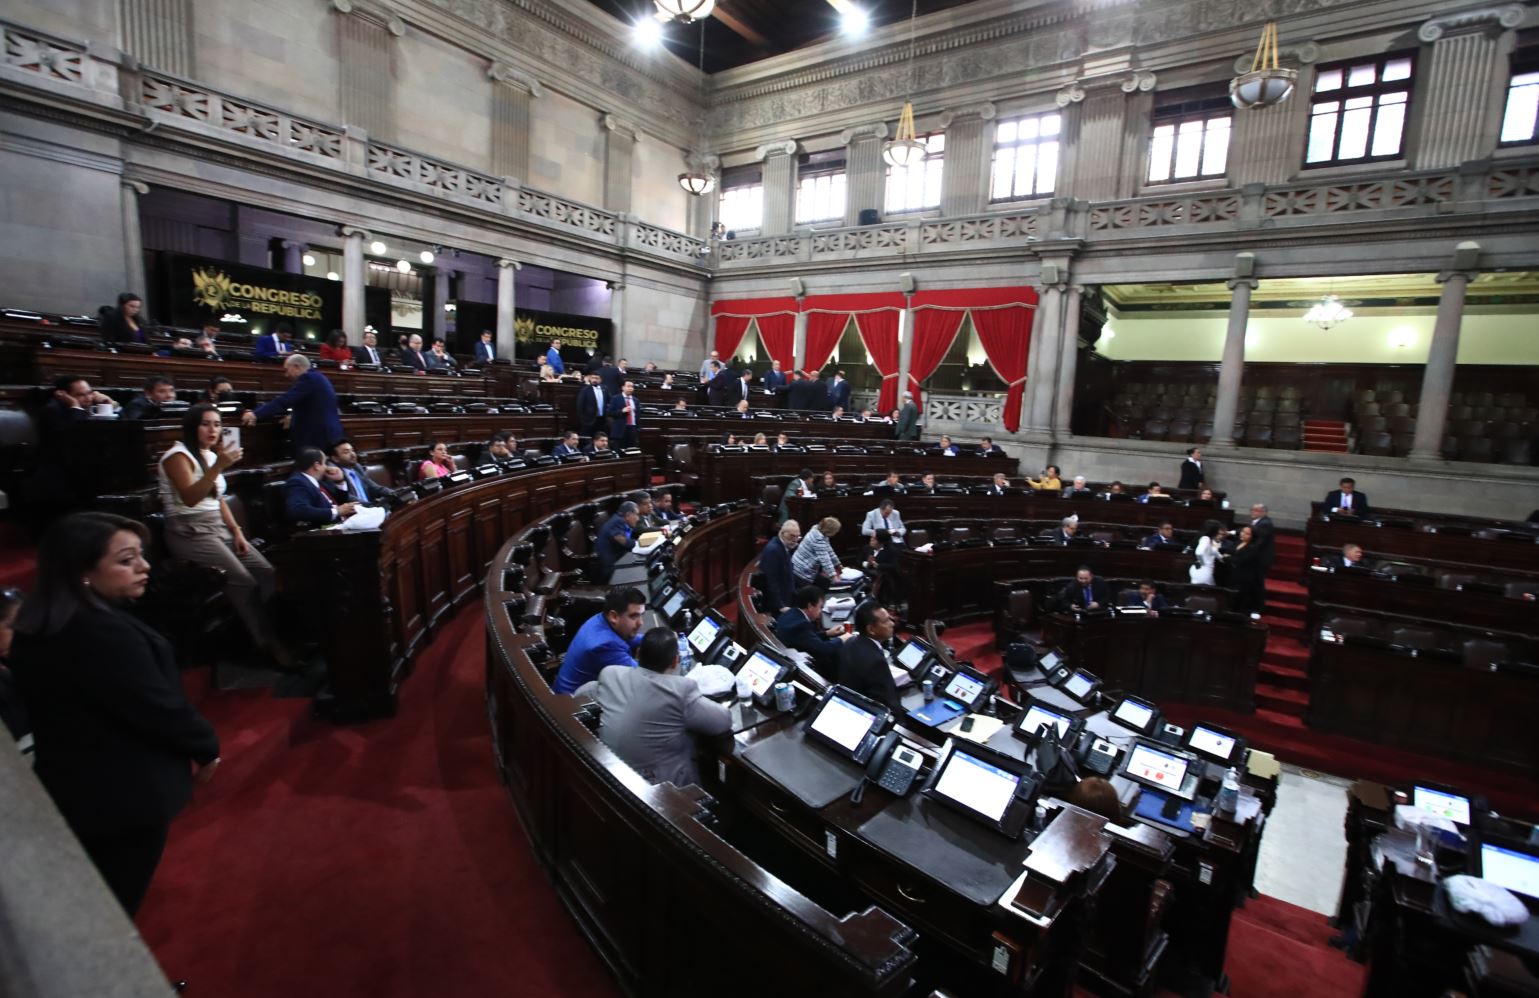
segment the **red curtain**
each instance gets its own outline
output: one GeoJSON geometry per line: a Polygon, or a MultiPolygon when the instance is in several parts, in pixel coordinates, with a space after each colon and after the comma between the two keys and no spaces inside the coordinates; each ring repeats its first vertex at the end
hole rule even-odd
{"type": "Polygon", "coordinates": [[[801,367],[813,375],[827,364],[851,317],[848,311],[829,312],[825,311],[808,311],[807,316],[806,353],[801,367]]]}
{"type": "Polygon", "coordinates": [[[743,339],[749,324],[753,320],[748,316],[726,315],[716,315],[715,320],[715,335],[713,348],[725,364],[735,354],[743,339]]]}
{"type": "MultiPolygon", "coordinates": [[[[914,341],[910,358],[908,391],[913,393],[916,404],[922,406],[922,382],[932,376],[951,347],[959,331],[964,312],[930,307],[916,307],[914,311],[913,328],[914,341]]],[[[916,305],[920,298],[916,295],[916,305]]]]}
{"type": "Polygon", "coordinates": [[[991,366],[1008,387],[1001,421],[1008,432],[1017,432],[1019,425],[1035,306],[1018,305],[1013,307],[979,308],[971,312],[974,327],[991,366]]]}
{"type": "Polygon", "coordinates": [[[884,309],[879,311],[856,314],[857,328],[864,344],[882,378],[877,405],[877,415],[886,415],[896,408],[899,355],[898,332],[900,311],[884,309]]]}
{"type": "Polygon", "coordinates": [[[713,347],[724,361],[732,357],[739,347],[748,327],[750,319],[758,319],[762,338],[765,325],[778,326],[775,320],[783,315],[788,323],[794,321],[797,304],[793,297],[725,300],[713,303],[711,313],[717,323],[713,347]]]}
{"type": "Polygon", "coordinates": [[[794,333],[795,319],[794,315],[783,313],[760,316],[756,320],[760,339],[772,360],[781,362],[783,372],[789,373],[794,367],[794,333]]]}

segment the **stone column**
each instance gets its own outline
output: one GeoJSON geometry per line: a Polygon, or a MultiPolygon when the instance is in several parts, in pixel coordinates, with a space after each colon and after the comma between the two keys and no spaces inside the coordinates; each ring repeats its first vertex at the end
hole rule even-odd
{"type": "Polygon", "coordinates": [[[899,364],[897,385],[896,404],[900,409],[903,403],[902,395],[908,388],[913,346],[915,317],[912,304],[912,295],[905,296],[905,309],[900,313],[899,334],[899,364]]]}
{"type": "Polygon", "coordinates": [[[191,0],[121,0],[122,33],[124,50],[142,64],[187,78],[196,76],[193,55],[192,19],[191,0]]]}
{"type": "Polygon", "coordinates": [[[852,127],[841,132],[841,140],[846,146],[846,164],[847,192],[844,225],[851,226],[858,225],[861,209],[874,209],[880,212],[884,206],[884,198],[886,163],[882,155],[883,145],[889,134],[885,122],[852,127]]]}
{"type": "Polygon", "coordinates": [[[331,0],[331,5],[341,16],[338,23],[340,106],[344,124],[362,128],[371,138],[387,140],[394,134],[394,116],[392,60],[393,39],[405,35],[405,23],[400,17],[382,7],[356,4],[350,0],[331,0]]]}
{"type": "Polygon", "coordinates": [[[1036,373],[1027,384],[1030,398],[1025,428],[1043,433],[1050,429],[1054,407],[1054,397],[1059,363],[1064,283],[1043,283],[1040,290],[1037,321],[1034,325],[1031,352],[1035,357],[1036,373]]]}
{"type": "Polygon", "coordinates": [[[522,264],[511,259],[503,258],[497,261],[498,274],[497,283],[497,314],[494,338],[494,345],[497,356],[512,359],[516,351],[515,335],[516,275],[522,264]]]}
{"type": "Polygon", "coordinates": [[[1082,287],[1078,285],[1069,285],[1063,302],[1062,331],[1059,353],[1059,362],[1053,428],[1060,436],[1071,436],[1078,352],[1080,339],[1079,335],[1082,287]]]}
{"type": "Polygon", "coordinates": [[[144,259],[138,198],[148,192],[148,186],[142,182],[124,178],[121,183],[122,226],[124,245],[124,258],[125,268],[124,287],[142,295],[148,293],[145,283],[144,259]]]}
{"type": "Polygon", "coordinates": [[[761,235],[781,235],[791,231],[794,215],[798,145],[793,139],[757,147],[755,159],[764,163],[763,174],[764,201],[761,235]]]}
{"type": "Polygon", "coordinates": [[[612,114],[605,114],[602,119],[605,136],[604,208],[614,212],[624,213],[631,211],[635,147],[638,140],[638,131],[634,125],[612,114]]]}
{"type": "Polygon", "coordinates": [[[366,283],[364,245],[370,238],[368,231],[353,227],[342,227],[338,233],[344,237],[343,296],[343,327],[351,342],[361,343],[366,322],[365,303],[365,290],[366,283]]]}
{"type": "Polygon", "coordinates": [[[532,99],[543,96],[543,89],[539,82],[504,63],[494,62],[488,67],[487,77],[492,83],[491,126],[491,173],[519,185],[528,179],[529,172],[532,99]]]}
{"type": "Polygon", "coordinates": [[[306,244],[291,240],[284,240],[281,244],[283,252],[283,266],[284,272],[292,274],[300,274],[304,273],[303,257],[307,249],[306,244]]]}
{"type": "MultiPolygon", "coordinates": [[[[1500,32],[1521,25],[1525,15],[1522,4],[1510,4],[1504,7],[1466,11],[1434,18],[1422,24],[1417,33],[1419,40],[1432,46],[1425,70],[1418,67],[1418,76],[1423,76],[1426,105],[1419,114],[1422,124],[1412,169],[1439,169],[1451,167],[1491,154],[1496,138],[1487,130],[1488,106],[1493,91],[1489,81],[1495,76],[1500,32]]],[[[1505,61],[1500,72],[1505,76],[1505,61]]]]}
{"type": "Polygon", "coordinates": [[[614,358],[618,359],[625,356],[625,347],[628,329],[626,323],[627,285],[618,280],[610,283],[611,297],[610,314],[614,336],[612,346],[614,358]]]}
{"type": "Polygon", "coordinates": [[[1078,114],[1066,110],[1065,147],[1073,149],[1073,168],[1071,177],[1060,177],[1059,191],[1090,202],[1132,197],[1140,182],[1138,164],[1144,163],[1141,123],[1147,120],[1156,81],[1155,73],[1139,69],[1122,75],[1081,81],[1060,90],[1055,99],[1060,107],[1078,106],[1078,114]]]}
{"type": "Polygon", "coordinates": [[[432,315],[428,324],[431,335],[447,340],[447,314],[444,307],[449,298],[450,290],[451,271],[440,265],[435,268],[432,308],[432,315]]]}
{"type": "Polygon", "coordinates": [[[989,167],[992,153],[993,121],[997,113],[993,103],[983,102],[946,111],[939,120],[945,135],[945,161],[942,176],[941,217],[952,217],[980,213],[986,208],[989,195],[989,167]]]}
{"type": "Polygon", "coordinates": [[[1455,257],[1455,268],[1439,274],[1437,279],[1443,286],[1438,306],[1418,404],[1417,424],[1409,457],[1433,460],[1441,456],[1441,445],[1446,425],[1448,407],[1456,372],[1459,336],[1468,283],[1475,275],[1473,268],[1478,259],[1479,244],[1467,242],[1459,244],[1455,257]]]}
{"type": "Polygon", "coordinates": [[[1215,446],[1233,446],[1235,442],[1233,434],[1243,376],[1245,340],[1251,295],[1258,283],[1247,275],[1229,280],[1228,285],[1232,292],[1231,306],[1229,311],[1216,396],[1211,444],[1215,446]]]}
{"type": "Polygon", "coordinates": [[[794,319],[793,350],[793,369],[800,370],[807,358],[807,314],[801,311],[804,296],[797,295],[796,299],[798,311],[794,319]]]}

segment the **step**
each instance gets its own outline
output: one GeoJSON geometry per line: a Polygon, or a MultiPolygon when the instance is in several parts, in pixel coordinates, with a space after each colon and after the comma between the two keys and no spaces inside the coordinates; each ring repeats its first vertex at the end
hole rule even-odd
{"type": "Polygon", "coordinates": [[[1273,634],[1263,650],[1262,661],[1275,663],[1295,668],[1304,668],[1310,658],[1310,649],[1304,642],[1286,639],[1273,634]]]}
{"type": "Polygon", "coordinates": [[[1269,599],[1273,593],[1295,597],[1302,601],[1307,600],[1308,592],[1306,587],[1294,580],[1297,576],[1281,578],[1269,575],[1264,582],[1269,599]]]}
{"type": "Polygon", "coordinates": [[[1309,697],[1307,690],[1289,689],[1258,684],[1256,691],[1256,703],[1258,710],[1265,709],[1281,714],[1296,717],[1302,720],[1308,711],[1309,697]]]}
{"type": "Polygon", "coordinates": [[[1267,626],[1270,631],[1268,644],[1273,640],[1288,640],[1302,644],[1306,631],[1306,626],[1304,620],[1293,620],[1270,614],[1262,615],[1261,622],[1267,626]]]}
{"type": "Polygon", "coordinates": [[[1303,670],[1289,669],[1280,669],[1263,662],[1258,673],[1258,688],[1283,689],[1301,692],[1307,696],[1309,688],[1309,677],[1303,670]]]}

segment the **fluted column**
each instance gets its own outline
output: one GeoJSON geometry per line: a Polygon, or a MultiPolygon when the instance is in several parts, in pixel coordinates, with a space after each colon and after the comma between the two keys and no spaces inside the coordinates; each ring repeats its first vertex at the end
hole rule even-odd
{"type": "Polygon", "coordinates": [[[626,357],[625,353],[628,329],[627,324],[627,285],[618,280],[610,283],[611,298],[610,303],[610,315],[613,332],[612,350],[615,358],[626,357]]]}
{"type": "Polygon", "coordinates": [[[1456,372],[1458,346],[1468,283],[1475,275],[1473,268],[1479,254],[1478,244],[1467,242],[1459,244],[1455,257],[1455,268],[1439,274],[1437,279],[1443,286],[1438,306],[1418,404],[1417,424],[1409,457],[1427,459],[1440,457],[1448,407],[1456,372]]]}
{"type": "Polygon", "coordinates": [[[1245,339],[1251,295],[1258,283],[1248,275],[1229,280],[1228,285],[1232,293],[1217,389],[1211,443],[1216,446],[1231,446],[1235,443],[1233,433],[1243,375],[1245,339]]]}
{"type": "Polygon", "coordinates": [[[850,226],[858,224],[861,210],[866,209],[882,210],[884,203],[885,175],[885,163],[882,157],[883,145],[889,134],[885,123],[875,123],[844,130],[841,134],[841,140],[846,146],[846,208],[844,224],[850,226]]]}
{"type": "Polygon", "coordinates": [[[124,287],[140,294],[146,294],[142,238],[138,197],[148,192],[148,186],[140,181],[123,179],[121,183],[121,202],[125,268],[124,287]]]}
{"type": "Polygon", "coordinates": [[[349,0],[331,0],[331,5],[338,13],[340,105],[344,124],[360,128],[372,138],[388,141],[394,134],[394,116],[392,59],[393,39],[405,35],[405,23],[401,18],[381,7],[356,4],[349,0]]]}
{"type": "Polygon", "coordinates": [[[449,298],[450,290],[451,271],[441,265],[435,268],[434,277],[434,290],[432,298],[432,315],[429,321],[429,330],[433,336],[447,340],[447,314],[444,307],[449,298]]]}
{"type": "Polygon", "coordinates": [[[491,126],[491,173],[521,183],[528,179],[529,171],[532,99],[543,96],[544,91],[539,82],[504,63],[495,62],[487,69],[487,77],[492,83],[491,126]]]}
{"type": "Polygon", "coordinates": [[[364,246],[366,240],[370,238],[367,231],[354,227],[342,227],[338,233],[344,237],[343,252],[343,328],[353,342],[361,342],[366,323],[365,300],[365,288],[366,284],[364,246]]]}
{"type": "Polygon", "coordinates": [[[1073,149],[1073,169],[1066,191],[1061,181],[1058,191],[1089,202],[1131,197],[1138,189],[1144,154],[1141,125],[1151,111],[1155,74],[1145,70],[1134,70],[1124,75],[1081,81],[1059,91],[1055,101],[1066,110],[1065,144],[1073,149]]]}
{"type": "Polygon", "coordinates": [[[792,139],[757,147],[755,158],[763,163],[763,217],[761,231],[762,235],[778,235],[790,232],[794,216],[797,143],[792,139]]]}
{"type": "Polygon", "coordinates": [[[1426,21],[1418,30],[1418,38],[1432,47],[1423,76],[1426,105],[1418,114],[1422,124],[1415,150],[1413,169],[1436,169],[1452,167],[1490,154],[1496,139],[1487,129],[1488,109],[1498,55],[1498,39],[1503,30],[1518,26],[1525,16],[1520,3],[1504,7],[1462,12],[1426,21]]]}
{"type": "Polygon", "coordinates": [[[1072,436],[1072,425],[1078,352],[1082,289],[1081,285],[1070,285],[1067,289],[1063,303],[1057,384],[1053,425],[1055,432],[1061,436],[1072,436]]]}
{"type": "Polygon", "coordinates": [[[497,314],[494,341],[496,356],[512,359],[515,355],[516,345],[515,338],[516,274],[521,266],[520,262],[504,258],[497,261],[498,272],[497,291],[497,314]]]}
{"type": "Polygon", "coordinates": [[[615,212],[630,212],[632,203],[632,185],[635,147],[638,140],[638,131],[634,125],[612,114],[605,114],[602,119],[605,141],[604,207],[615,212]]]}
{"type": "Polygon", "coordinates": [[[1030,396],[1026,424],[1027,429],[1043,433],[1050,429],[1052,419],[1059,361],[1063,297],[1066,286],[1062,283],[1044,283],[1039,290],[1039,305],[1033,329],[1031,353],[1035,358],[1036,375],[1027,383],[1030,396]]]}
{"type": "Polygon", "coordinates": [[[797,310],[794,320],[793,349],[793,369],[800,370],[803,366],[807,358],[807,315],[802,310],[804,296],[796,296],[797,310]]]}
{"type": "Polygon", "coordinates": [[[945,135],[945,161],[942,175],[941,214],[945,217],[975,214],[985,210],[989,195],[988,174],[992,148],[993,122],[997,111],[992,103],[985,102],[949,110],[941,116],[940,123],[945,135]]]}
{"type": "Polygon", "coordinates": [[[120,7],[124,50],[142,64],[184,77],[196,76],[193,56],[192,13],[191,0],[121,0],[120,7]]]}

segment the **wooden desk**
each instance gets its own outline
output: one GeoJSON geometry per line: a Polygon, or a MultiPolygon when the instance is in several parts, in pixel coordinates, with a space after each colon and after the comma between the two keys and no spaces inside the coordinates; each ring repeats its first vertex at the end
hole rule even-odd
{"type": "Polygon", "coordinates": [[[1498,593],[1438,588],[1429,583],[1411,582],[1376,575],[1369,571],[1354,570],[1310,571],[1306,575],[1309,591],[1309,631],[1317,631],[1327,616],[1356,609],[1403,617],[1406,626],[1421,626],[1443,622],[1501,632],[1502,636],[1518,635],[1539,640],[1539,610],[1532,601],[1512,598],[1498,593]]]}
{"type": "Polygon", "coordinates": [[[1515,569],[1530,573],[1539,572],[1539,533],[1512,532],[1490,539],[1474,537],[1466,530],[1461,532],[1445,531],[1430,533],[1415,529],[1410,522],[1386,522],[1381,525],[1377,519],[1359,520],[1355,518],[1315,516],[1306,525],[1306,549],[1329,548],[1338,553],[1346,543],[1356,543],[1383,556],[1403,556],[1442,564],[1450,568],[1477,572],[1504,569],[1515,569]]]}

